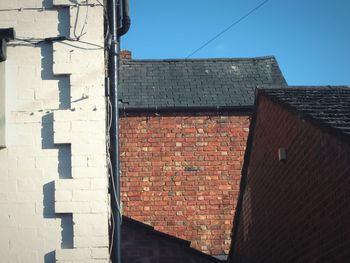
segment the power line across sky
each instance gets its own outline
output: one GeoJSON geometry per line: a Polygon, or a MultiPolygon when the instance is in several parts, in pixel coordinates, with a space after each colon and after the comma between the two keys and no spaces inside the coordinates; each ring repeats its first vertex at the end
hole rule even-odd
{"type": "Polygon", "coordinates": [[[277,59],[287,80],[290,85],[350,85],[350,0],[310,0],[306,1],[296,0],[281,1],[273,0],[239,0],[235,1],[227,0],[216,1],[206,0],[170,0],[166,1],[158,0],[131,0],[132,27],[130,31],[122,40],[122,48],[131,50],[135,59],[187,58],[238,57],[250,57],[274,55],[277,59]]]}

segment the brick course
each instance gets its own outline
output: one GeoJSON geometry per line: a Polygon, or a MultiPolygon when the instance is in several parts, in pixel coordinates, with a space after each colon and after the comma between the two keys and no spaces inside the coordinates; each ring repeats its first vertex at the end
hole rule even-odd
{"type": "Polygon", "coordinates": [[[192,246],[204,252],[212,254],[223,254],[228,252],[230,241],[230,231],[232,227],[232,218],[235,208],[239,188],[241,168],[246,142],[249,123],[249,117],[245,115],[238,116],[226,113],[221,115],[213,114],[181,114],[123,116],[120,120],[121,154],[121,191],[124,214],[133,218],[153,225],[156,229],[187,240],[192,241],[192,246]]]}
{"type": "Polygon", "coordinates": [[[298,114],[293,113],[261,96],[258,108],[258,113],[254,132],[246,182],[238,225],[238,231],[234,241],[233,256],[229,262],[347,262],[350,256],[350,226],[349,222],[350,210],[348,205],[350,201],[349,189],[350,183],[350,147],[349,140],[333,135],[303,119],[298,114]],[[287,162],[278,162],[278,150],[281,146],[287,149],[287,162]]]}

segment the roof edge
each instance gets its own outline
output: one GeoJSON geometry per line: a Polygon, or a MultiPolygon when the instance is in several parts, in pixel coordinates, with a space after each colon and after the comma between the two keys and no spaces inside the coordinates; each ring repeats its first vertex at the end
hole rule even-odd
{"type": "MultiPolygon", "coordinates": [[[[313,125],[319,128],[325,132],[342,140],[350,144],[350,134],[347,134],[338,129],[331,126],[330,124],[322,122],[315,118],[311,115],[292,106],[274,97],[270,96],[265,91],[272,90],[277,90],[275,89],[263,89],[257,88],[258,96],[263,96],[272,102],[280,106],[293,114],[300,116],[307,121],[313,125]]],[[[294,88],[289,86],[288,88],[283,88],[283,90],[293,90],[297,89],[302,90],[319,90],[324,89],[341,91],[342,90],[349,90],[350,86],[311,86],[314,88],[310,88],[310,86],[294,86],[300,88],[294,88]]]]}
{"type": "Polygon", "coordinates": [[[179,59],[175,58],[163,59],[127,59],[123,59],[120,61],[128,63],[137,62],[145,62],[143,63],[151,62],[149,63],[156,62],[188,62],[205,61],[209,61],[213,62],[218,61],[228,62],[233,61],[244,61],[259,60],[263,60],[272,59],[276,61],[276,57],[272,55],[267,55],[269,56],[248,57],[236,58],[203,58],[179,59]]]}
{"type": "Polygon", "coordinates": [[[300,85],[294,85],[296,86],[291,85],[285,86],[275,85],[271,85],[267,87],[263,86],[265,85],[260,85],[256,88],[259,90],[260,93],[260,90],[274,90],[278,89],[289,90],[310,90],[327,89],[336,90],[349,89],[350,87],[350,85],[304,85],[306,86],[300,85]]]}
{"type": "Polygon", "coordinates": [[[250,124],[249,129],[246,146],[246,150],[243,159],[243,163],[241,171],[241,178],[239,192],[237,201],[236,206],[236,211],[233,217],[233,222],[234,222],[231,233],[231,245],[228,257],[227,262],[234,262],[236,243],[235,241],[237,237],[241,217],[241,213],[245,191],[246,190],[248,170],[252,148],[256,123],[258,117],[258,113],[259,96],[261,96],[259,92],[260,89],[256,88],[255,93],[253,112],[250,124]]]}
{"type": "Polygon", "coordinates": [[[119,111],[123,113],[179,113],[212,112],[218,113],[223,112],[230,112],[245,113],[243,112],[251,113],[254,109],[253,105],[247,105],[243,106],[174,106],[152,107],[119,107],[119,111]]]}

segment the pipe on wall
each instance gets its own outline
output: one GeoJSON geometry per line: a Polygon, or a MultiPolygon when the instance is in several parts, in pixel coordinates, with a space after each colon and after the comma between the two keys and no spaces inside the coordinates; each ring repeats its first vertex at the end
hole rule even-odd
{"type": "Polygon", "coordinates": [[[118,77],[118,52],[119,46],[117,33],[118,29],[118,23],[117,0],[108,0],[108,12],[109,32],[111,40],[110,43],[108,57],[108,64],[109,92],[111,104],[112,105],[110,137],[110,151],[112,171],[111,180],[110,184],[114,187],[110,187],[111,195],[111,202],[112,222],[114,230],[111,237],[112,241],[111,256],[113,263],[121,263],[121,252],[120,248],[121,238],[120,230],[121,220],[119,208],[120,200],[120,189],[119,185],[120,181],[119,166],[119,132],[118,128],[119,124],[118,121],[119,117],[117,105],[118,97],[117,87],[118,77]]]}
{"type": "Polygon", "coordinates": [[[112,106],[112,110],[110,136],[110,151],[112,171],[111,182],[111,206],[114,232],[111,238],[113,243],[111,255],[112,261],[114,263],[121,263],[121,224],[122,220],[121,216],[120,195],[120,172],[119,149],[119,122],[118,99],[118,73],[119,69],[118,56],[120,40],[120,36],[121,36],[127,33],[130,27],[129,2],[128,0],[108,0],[108,18],[110,39],[110,43],[108,57],[108,71],[109,95],[112,106]],[[122,6],[120,7],[120,1],[122,1],[122,6]],[[122,16],[121,13],[121,9],[122,7],[122,16]]]}
{"type": "MultiPolygon", "coordinates": [[[[121,20],[121,27],[118,28],[118,37],[120,37],[127,33],[129,31],[131,24],[130,13],[130,9],[129,0],[121,0],[122,2],[122,7],[121,5],[122,10],[121,15],[122,19],[121,20]]],[[[120,16],[120,13],[119,14],[120,16]]]]}

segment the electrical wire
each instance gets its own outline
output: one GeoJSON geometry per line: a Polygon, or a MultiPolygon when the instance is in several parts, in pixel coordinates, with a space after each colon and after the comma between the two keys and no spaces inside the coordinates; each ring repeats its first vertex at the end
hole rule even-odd
{"type": "MultiPolygon", "coordinates": [[[[112,195],[115,200],[118,212],[120,219],[120,224],[122,224],[122,213],[120,201],[117,197],[117,193],[114,179],[114,175],[111,158],[110,154],[111,146],[110,133],[112,125],[112,104],[108,95],[107,97],[107,120],[106,141],[107,163],[109,174],[111,180],[112,186],[112,195]]],[[[106,23],[105,41],[105,51],[109,50],[110,45],[111,41],[111,34],[109,24],[109,19],[107,9],[99,0],[95,0],[103,7],[104,11],[104,15],[106,23]]],[[[112,210],[111,215],[111,229],[112,237],[110,241],[110,245],[109,252],[110,260],[112,257],[112,253],[114,242],[113,238],[115,231],[115,226],[116,224],[113,212],[112,210]]]]}
{"type": "MultiPolygon", "coordinates": [[[[112,193],[116,203],[119,217],[120,217],[120,224],[122,224],[122,214],[120,202],[117,197],[117,193],[114,178],[113,168],[112,165],[110,153],[111,145],[110,136],[110,132],[112,125],[112,104],[110,100],[109,96],[107,96],[107,120],[106,139],[107,165],[112,184],[112,193]]],[[[116,224],[113,213],[112,211],[111,215],[112,237],[114,236],[115,228],[115,224],[116,224]]],[[[111,259],[112,255],[113,243],[113,238],[111,238],[109,251],[110,257],[111,259]]]]}
{"type": "MultiPolygon", "coordinates": [[[[57,42],[74,47],[79,49],[88,50],[95,50],[104,49],[106,48],[97,44],[80,40],[86,33],[85,29],[87,22],[88,24],[89,7],[102,6],[104,9],[104,14],[106,11],[104,5],[99,1],[97,0],[98,4],[93,4],[89,3],[89,0],[86,0],[86,2],[82,4],[78,4],[74,5],[78,8],[76,16],[74,28],[73,32],[75,37],[71,38],[63,36],[44,38],[34,38],[16,37],[15,40],[31,45],[35,46],[44,43],[57,42]],[[79,34],[77,34],[77,27],[79,16],[81,6],[86,6],[86,12],[83,24],[79,34]],[[88,48],[75,45],[67,42],[77,42],[88,45],[93,46],[93,48],[88,48]]],[[[17,11],[26,10],[33,10],[44,11],[48,8],[21,8],[19,9],[0,9],[0,11],[4,11],[19,10],[17,11]]],[[[8,45],[18,45],[18,43],[13,42],[8,45]]],[[[58,10],[53,8],[52,10],[58,10]]]]}
{"type": "Polygon", "coordinates": [[[16,42],[11,41],[8,45],[14,45],[12,46],[20,45],[22,41],[23,42],[30,45],[35,46],[37,46],[44,43],[49,43],[56,42],[74,47],[79,49],[88,50],[98,50],[105,49],[105,47],[97,44],[80,40],[72,38],[62,37],[64,36],[58,36],[60,37],[56,37],[42,38],[43,39],[38,38],[34,38],[16,37],[15,40],[16,42]],[[91,46],[93,46],[93,48],[88,48],[75,45],[68,42],[76,42],[91,46]]]}
{"type": "MultiPolygon", "coordinates": [[[[46,10],[52,11],[57,10],[61,8],[65,8],[67,6],[61,7],[63,6],[58,6],[56,7],[36,7],[29,8],[31,7],[26,8],[20,7],[22,8],[6,8],[0,9],[0,12],[19,11],[40,11],[38,12],[44,11],[48,11],[46,10]]],[[[104,6],[97,0],[98,4],[90,3],[79,3],[81,4],[68,5],[71,6],[75,7],[82,6],[88,6],[90,7],[101,6],[99,5],[104,6]]]]}
{"type": "MultiPolygon", "coordinates": [[[[75,23],[74,29],[74,33],[75,39],[80,40],[81,37],[87,33],[85,32],[84,31],[84,30],[88,20],[88,15],[89,7],[87,4],[86,8],[86,12],[84,21],[83,25],[81,29],[80,35],[77,35],[76,32],[77,26],[80,10],[80,6],[77,7],[77,11],[75,23]]],[[[87,0],[86,3],[89,4],[87,0]]]]}
{"type": "Polygon", "coordinates": [[[122,221],[122,217],[121,208],[117,198],[115,184],[113,174],[111,158],[109,151],[111,147],[110,142],[110,137],[109,133],[112,126],[112,120],[111,116],[112,112],[112,105],[110,100],[108,97],[107,101],[108,105],[108,117],[107,136],[106,134],[107,140],[107,145],[108,149],[107,154],[107,160],[108,166],[110,170],[111,175],[114,198],[115,198],[117,204],[117,208],[120,216],[120,220],[122,221]]]}
{"type": "Polygon", "coordinates": [[[232,28],[238,24],[250,15],[256,11],[268,2],[270,0],[266,0],[264,1],[254,8],[237,20],[231,24],[219,33],[206,42],[201,46],[189,54],[185,59],[187,59],[189,58],[199,51],[212,42],[225,33],[232,28]]]}
{"type": "Polygon", "coordinates": [[[0,9],[0,12],[18,11],[20,12],[21,11],[40,11],[38,12],[49,10],[57,10],[57,8],[47,8],[44,7],[40,8],[12,8],[4,9],[0,9]]]}
{"type": "Polygon", "coordinates": [[[107,10],[104,4],[99,1],[101,0],[95,0],[103,7],[104,11],[104,15],[106,24],[105,41],[105,44],[107,48],[107,50],[109,50],[110,44],[110,40],[111,36],[109,24],[109,19],[107,10]]]}

